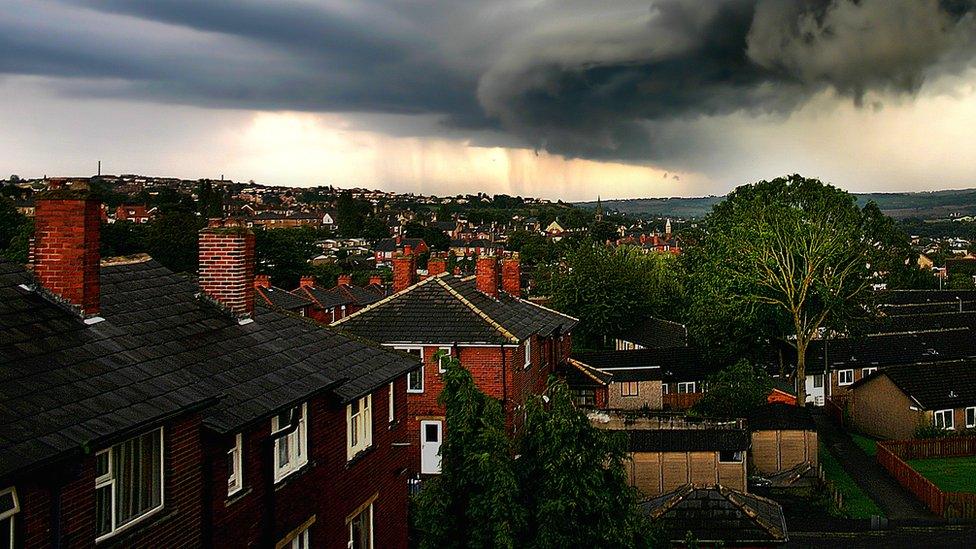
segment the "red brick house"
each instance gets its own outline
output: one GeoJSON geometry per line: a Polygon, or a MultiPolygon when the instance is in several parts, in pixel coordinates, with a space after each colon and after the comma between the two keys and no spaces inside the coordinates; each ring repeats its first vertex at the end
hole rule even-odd
{"type": "Polygon", "coordinates": [[[141,204],[130,204],[126,205],[121,205],[116,208],[115,221],[126,221],[143,224],[150,222],[151,216],[146,206],[141,204]]]}
{"type": "Polygon", "coordinates": [[[418,254],[422,254],[428,252],[429,248],[426,242],[421,238],[414,238],[399,236],[387,238],[377,241],[373,248],[375,260],[377,266],[390,264],[390,262],[398,252],[404,252],[408,255],[412,252],[418,254]]]}
{"type": "Polygon", "coordinates": [[[254,298],[253,233],[235,224],[215,223],[202,231],[199,282],[173,273],[147,256],[103,261],[99,256],[99,205],[82,184],[55,188],[38,196],[33,271],[0,259],[0,537],[4,547],[91,547],[97,544],[132,547],[407,547],[406,428],[406,375],[418,366],[408,355],[355,339],[254,298]]]}
{"type": "Polygon", "coordinates": [[[417,284],[413,256],[397,256],[394,261],[394,294],[337,322],[335,326],[351,333],[415,355],[423,360],[423,367],[409,375],[407,381],[407,431],[410,442],[412,473],[437,474],[440,469],[438,451],[444,435],[444,408],[436,402],[443,386],[437,354],[443,352],[455,357],[472,372],[480,389],[501,401],[508,429],[517,432],[522,422],[522,407],[527,398],[544,390],[549,375],[570,356],[571,331],[578,320],[521,299],[519,285],[520,271],[518,259],[503,259],[500,277],[498,258],[479,257],[476,277],[461,278],[440,272],[441,262],[435,263],[434,274],[417,284]]]}
{"type": "Polygon", "coordinates": [[[359,287],[352,285],[351,275],[344,274],[339,276],[336,286],[327,289],[316,286],[315,278],[311,276],[303,276],[300,281],[300,287],[291,292],[295,296],[306,300],[310,302],[307,312],[308,316],[320,322],[331,324],[385,297],[387,293],[379,276],[372,277],[366,287],[359,287]]]}

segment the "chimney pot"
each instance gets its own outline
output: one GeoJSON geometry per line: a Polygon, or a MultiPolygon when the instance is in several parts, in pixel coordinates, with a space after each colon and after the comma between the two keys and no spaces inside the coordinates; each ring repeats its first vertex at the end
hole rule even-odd
{"type": "Polygon", "coordinates": [[[438,256],[433,256],[428,261],[428,276],[437,276],[447,271],[447,261],[444,257],[438,256]]]}
{"type": "Polygon", "coordinates": [[[340,274],[336,283],[340,286],[350,286],[352,283],[352,278],[350,274],[340,274]]]}
{"type": "Polygon", "coordinates": [[[256,288],[268,288],[271,286],[270,281],[270,276],[266,274],[259,274],[255,276],[255,284],[254,284],[256,288]]]}
{"type": "Polygon", "coordinates": [[[372,285],[382,286],[383,284],[383,280],[381,276],[377,275],[372,275],[369,279],[369,284],[372,285]]]}
{"type": "Polygon", "coordinates": [[[511,258],[504,259],[502,263],[502,289],[507,293],[515,297],[521,297],[521,281],[520,260],[516,254],[511,258]]]}
{"type": "Polygon", "coordinates": [[[315,288],[315,277],[310,275],[300,276],[300,283],[299,288],[315,288]]]}

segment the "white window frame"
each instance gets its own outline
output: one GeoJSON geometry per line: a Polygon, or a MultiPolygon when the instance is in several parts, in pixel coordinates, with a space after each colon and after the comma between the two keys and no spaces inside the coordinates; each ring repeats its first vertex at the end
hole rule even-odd
{"type": "Polygon", "coordinates": [[[347,416],[346,428],[347,436],[347,461],[352,460],[355,456],[369,448],[372,444],[372,432],[373,428],[371,395],[367,395],[354,401],[346,406],[347,416]],[[353,403],[357,409],[354,414],[353,410],[353,403]]]}
{"type": "Polygon", "coordinates": [[[812,374],[812,387],[816,389],[822,389],[824,385],[824,374],[812,374]]]}
{"type": "Polygon", "coordinates": [[[424,393],[425,387],[425,375],[424,352],[424,346],[396,346],[394,349],[410,353],[417,351],[420,353],[420,369],[412,371],[407,373],[407,393],[416,394],[420,394],[424,393]],[[411,376],[416,372],[420,377],[420,389],[411,389],[411,376]]]}
{"type": "Polygon", "coordinates": [[[868,377],[870,375],[878,370],[878,367],[866,367],[861,369],[862,374],[862,378],[868,377]]]}
{"type": "Polygon", "coordinates": [[[15,531],[15,523],[14,519],[16,514],[20,511],[19,501],[15,487],[12,486],[0,491],[0,495],[11,494],[13,502],[13,508],[5,511],[0,512],[0,522],[9,521],[9,539],[5,540],[0,540],[0,546],[9,549],[14,549],[16,540],[15,531]]]}
{"type": "Polygon", "coordinates": [[[373,510],[374,506],[372,502],[364,509],[353,517],[347,523],[349,535],[347,545],[348,548],[352,548],[354,540],[353,537],[353,523],[358,516],[368,511],[369,515],[369,546],[367,549],[374,549],[374,512],[373,510]]]}
{"type": "Polygon", "coordinates": [[[524,364],[524,368],[527,369],[531,367],[531,358],[532,360],[531,348],[532,336],[529,336],[525,341],[524,364]]]}
{"type": "Polygon", "coordinates": [[[967,429],[972,428],[976,428],[976,407],[968,407],[965,409],[966,427],[967,429]],[[970,416],[972,413],[972,421],[970,421],[970,416]]]}
{"type": "Polygon", "coordinates": [[[669,387],[668,383],[662,383],[662,395],[670,394],[669,393],[669,387]]]}
{"type": "Polygon", "coordinates": [[[234,443],[228,451],[228,480],[227,495],[231,496],[239,492],[243,489],[243,446],[242,433],[237,433],[234,438],[234,443]]]}
{"type": "Polygon", "coordinates": [[[693,382],[677,382],[677,393],[681,394],[682,393],[686,394],[689,393],[696,393],[696,382],[692,381],[693,382]]]}
{"type": "Polygon", "coordinates": [[[942,410],[938,410],[933,413],[933,424],[936,428],[944,430],[954,430],[954,409],[944,409],[942,410]],[[939,418],[942,417],[942,426],[939,425],[939,418]],[[948,422],[945,421],[947,417],[948,422]]]}
{"type": "MultiPolygon", "coordinates": [[[[306,465],[308,460],[307,413],[307,402],[300,405],[301,410],[298,427],[294,431],[284,437],[276,438],[274,442],[274,482],[277,483],[306,465]],[[288,460],[285,464],[280,462],[280,447],[283,441],[288,441],[288,460]]],[[[276,414],[272,419],[271,431],[273,435],[287,428],[288,424],[281,425],[279,421],[280,414],[276,414]]],[[[286,411],[291,416],[292,410],[298,407],[293,407],[286,411]]]]}
{"type": "MultiPolygon", "coordinates": [[[[95,491],[102,488],[108,488],[111,496],[110,515],[111,528],[108,532],[96,537],[95,541],[100,542],[128,529],[165,509],[165,440],[163,428],[159,427],[154,431],[158,434],[160,441],[160,468],[159,472],[160,482],[160,502],[156,507],[146,510],[140,515],[121,525],[117,524],[116,504],[117,500],[116,492],[117,485],[114,468],[114,449],[131,438],[121,443],[95,453],[96,461],[99,455],[107,455],[108,471],[104,474],[95,478],[95,491]]],[[[134,438],[145,436],[149,433],[143,433],[134,438]]]]}
{"type": "Polygon", "coordinates": [[[452,348],[450,347],[442,346],[438,348],[438,352],[445,352],[446,354],[437,359],[438,367],[438,372],[441,374],[445,373],[445,369],[444,364],[445,359],[450,359],[452,354],[452,348]]]}
{"type": "Polygon", "coordinates": [[[635,381],[626,381],[624,382],[620,382],[620,393],[621,397],[626,398],[636,397],[639,396],[639,383],[635,381]],[[634,391],[630,392],[631,387],[634,391]]]}
{"type": "Polygon", "coordinates": [[[844,369],[842,370],[838,370],[838,386],[846,386],[854,384],[854,369],[844,369]],[[845,379],[849,374],[849,378],[846,382],[845,379]]]}
{"type": "Polygon", "coordinates": [[[395,412],[395,385],[392,380],[388,385],[388,421],[391,425],[396,420],[395,412]]]}

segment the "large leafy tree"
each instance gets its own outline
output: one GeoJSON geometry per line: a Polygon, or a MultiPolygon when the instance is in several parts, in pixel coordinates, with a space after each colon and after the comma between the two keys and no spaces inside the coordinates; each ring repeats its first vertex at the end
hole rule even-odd
{"type": "MultiPolygon", "coordinates": [[[[796,375],[799,380],[805,379],[806,351],[811,341],[819,336],[823,330],[845,330],[851,321],[866,314],[872,297],[873,266],[882,261],[886,247],[875,240],[872,218],[858,207],[853,195],[817,180],[795,175],[736,188],[723,202],[716,205],[706,221],[706,234],[691,260],[694,267],[693,299],[693,335],[720,338],[723,331],[748,340],[751,329],[753,341],[764,336],[786,342],[796,350],[796,375]]],[[[805,383],[798,382],[798,401],[801,406],[805,400],[805,383]]]]}
{"type": "Polygon", "coordinates": [[[751,411],[766,403],[773,386],[770,376],[763,368],[755,366],[745,360],[740,361],[718,372],[708,380],[708,389],[694,408],[696,412],[709,417],[736,418],[744,417],[751,411]]]}
{"type": "Polygon", "coordinates": [[[582,321],[574,331],[574,342],[586,347],[596,347],[604,344],[604,338],[627,327],[634,322],[650,315],[674,319],[684,298],[683,273],[681,262],[673,254],[659,253],[646,254],[634,247],[624,246],[613,248],[588,241],[568,251],[562,270],[553,275],[551,284],[552,302],[556,309],[577,317],[582,321]]]}
{"type": "Polygon", "coordinates": [[[275,284],[285,288],[292,288],[298,285],[301,276],[311,272],[309,261],[322,251],[315,243],[319,235],[316,230],[310,227],[299,227],[295,228],[263,229],[255,230],[255,254],[259,272],[270,275],[275,284]]]}
{"type": "Polygon", "coordinates": [[[199,232],[205,224],[204,220],[188,209],[180,207],[172,207],[164,210],[162,214],[151,222],[145,232],[145,239],[146,249],[152,257],[174,272],[185,272],[196,273],[198,264],[198,244],[199,232]]]}
{"type": "Polygon", "coordinates": [[[524,529],[524,510],[519,501],[519,491],[510,441],[506,436],[504,419],[499,402],[487,396],[478,389],[470,372],[453,359],[446,365],[443,390],[438,400],[446,407],[447,432],[441,447],[442,465],[441,474],[427,481],[417,499],[415,525],[420,535],[420,548],[510,548],[518,546],[518,536],[524,529]]]}
{"type": "Polygon", "coordinates": [[[530,399],[526,406],[526,421],[520,443],[518,474],[528,518],[528,528],[523,538],[527,547],[544,548],[581,547],[647,547],[652,545],[652,528],[646,516],[639,513],[637,490],[628,485],[624,466],[627,455],[624,434],[594,428],[584,413],[575,407],[565,382],[552,380],[544,397],[538,396],[530,399]]]}

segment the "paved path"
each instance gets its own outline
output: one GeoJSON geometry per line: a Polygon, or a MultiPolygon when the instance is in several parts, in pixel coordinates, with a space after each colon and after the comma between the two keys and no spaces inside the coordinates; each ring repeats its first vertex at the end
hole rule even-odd
{"type": "Polygon", "coordinates": [[[826,446],[856,483],[883,511],[889,519],[931,519],[936,517],[908,492],[901,487],[876,461],[874,457],[868,455],[822,411],[815,411],[814,416],[817,424],[819,440],[826,446]]]}

